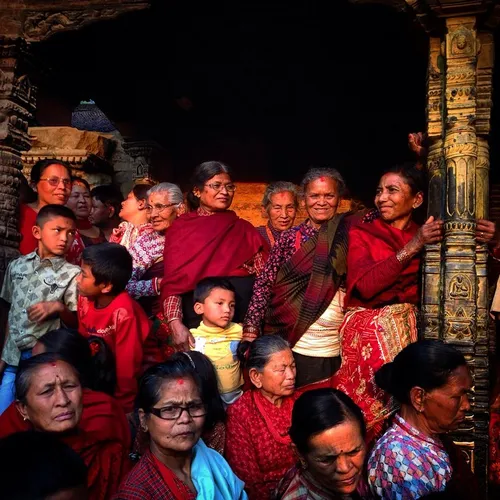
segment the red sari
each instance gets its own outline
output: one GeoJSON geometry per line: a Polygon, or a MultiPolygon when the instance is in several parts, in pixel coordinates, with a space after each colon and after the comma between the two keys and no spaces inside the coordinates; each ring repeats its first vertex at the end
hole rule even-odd
{"type": "MultiPolygon", "coordinates": [[[[111,498],[124,476],[130,469],[131,465],[128,458],[131,439],[129,426],[124,413],[119,404],[109,395],[99,392],[83,389],[83,409],[82,416],[77,433],[65,436],[61,439],[82,457],[88,469],[88,477],[89,499],[94,500],[105,500],[111,498]]],[[[32,430],[31,422],[23,421],[13,402],[0,417],[0,439],[16,432],[32,430]]]]}
{"type": "Polygon", "coordinates": [[[253,389],[245,392],[241,398],[229,407],[227,412],[225,456],[233,471],[244,483],[250,500],[263,500],[271,498],[272,493],[285,473],[297,462],[298,458],[292,446],[288,431],[290,427],[292,411],[295,400],[300,396],[301,392],[295,392],[292,396],[284,398],[280,407],[276,407],[263,396],[258,390],[253,389]]]}
{"type": "Polygon", "coordinates": [[[416,304],[418,300],[418,272],[420,262],[418,256],[403,266],[396,257],[396,253],[412,239],[418,230],[418,226],[411,222],[405,230],[396,229],[378,218],[373,219],[373,213],[364,218],[364,222],[352,229],[349,236],[346,302],[348,309],[340,330],[342,366],[329,382],[332,386],[348,394],[363,411],[370,437],[374,437],[382,430],[384,421],[395,409],[392,399],[377,387],[374,380],[374,374],[384,364],[391,361],[408,344],[417,340],[416,304]]]}

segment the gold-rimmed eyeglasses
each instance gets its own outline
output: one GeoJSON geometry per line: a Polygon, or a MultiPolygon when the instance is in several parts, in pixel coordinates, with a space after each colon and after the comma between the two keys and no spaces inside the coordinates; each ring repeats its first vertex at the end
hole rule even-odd
{"type": "Polygon", "coordinates": [[[225,188],[228,193],[234,193],[236,189],[236,185],[232,183],[227,184],[219,183],[211,183],[209,184],[204,184],[208,187],[212,189],[218,193],[219,192],[223,189],[225,188]]]}

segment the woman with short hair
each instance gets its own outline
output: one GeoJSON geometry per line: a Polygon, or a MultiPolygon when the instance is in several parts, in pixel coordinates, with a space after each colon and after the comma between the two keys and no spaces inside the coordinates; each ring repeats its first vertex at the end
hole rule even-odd
{"type": "Polygon", "coordinates": [[[369,483],[372,491],[380,498],[395,498],[416,499],[435,492],[453,492],[452,499],[477,499],[477,488],[469,467],[462,458],[462,454],[445,434],[458,428],[464,421],[471,408],[468,397],[472,387],[472,380],[463,354],[451,346],[436,340],[423,340],[407,346],[395,357],[394,361],[386,364],[376,373],[375,380],[378,386],[396,399],[402,405],[391,426],[377,442],[371,453],[368,463],[369,483]]]}
{"type": "Polygon", "coordinates": [[[164,363],[149,368],[141,379],[136,402],[142,429],[149,433],[150,441],[149,449],[142,457],[124,481],[114,498],[123,500],[140,498],[155,500],[160,498],[193,500],[196,498],[228,500],[247,499],[243,482],[234,475],[224,458],[215,451],[207,447],[200,438],[203,431],[207,410],[196,371],[188,360],[189,353],[178,353],[164,363]]]}
{"type": "Polygon", "coordinates": [[[251,343],[243,342],[238,349],[243,368],[247,369],[253,389],[247,391],[233,404],[227,408],[226,441],[226,457],[236,474],[243,480],[250,499],[261,500],[269,499],[279,481],[290,467],[296,462],[297,457],[292,448],[288,430],[290,426],[293,405],[298,396],[295,390],[295,379],[296,371],[294,357],[287,342],[282,337],[275,335],[264,335],[251,343]]]}
{"type": "Polygon", "coordinates": [[[366,450],[365,438],[366,428],[361,410],[349,397],[337,390],[325,388],[312,390],[301,395],[296,401],[293,409],[290,436],[299,456],[299,464],[290,470],[282,480],[274,497],[275,500],[350,500],[370,498],[364,474],[366,450]]]}

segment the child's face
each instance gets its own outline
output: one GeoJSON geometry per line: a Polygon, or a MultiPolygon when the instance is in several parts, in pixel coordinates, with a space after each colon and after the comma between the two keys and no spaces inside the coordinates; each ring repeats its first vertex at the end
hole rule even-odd
{"type": "Polygon", "coordinates": [[[89,265],[83,262],[82,261],[81,267],[81,271],[77,278],[77,286],[79,294],[89,298],[93,298],[102,295],[103,291],[106,287],[106,284],[101,284],[97,285],[95,282],[95,278],[89,265]]]}
{"type": "Polygon", "coordinates": [[[195,312],[202,315],[205,326],[225,328],[230,324],[234,316],[235,308],[235,297],[233,292],[231,291],[219,288],[215,288],[210,293],[203,303],[197,302],[195,305],[195,312]]]}
{"type": "Polygon", "coordinates": [[[74,240],[76,229],[74,221],[64,217],[58,216],[50,219],[45,222],[42,227],[38,226],[34,226],[33,231],[33,235],[41,244],[44,257],[57,256],[64,256],[70,248],[74,240]]]}

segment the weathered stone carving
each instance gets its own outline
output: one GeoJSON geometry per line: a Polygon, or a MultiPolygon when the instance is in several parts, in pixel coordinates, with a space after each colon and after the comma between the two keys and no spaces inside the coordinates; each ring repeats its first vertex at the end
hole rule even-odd
{"type": "Polygon", "coordinates": [[[23,173],[29,179],[32,166],[40,159],[53,158],[66,161],[71,165],[73,176],[85,178],[91,186],[113,182],[113,172],[110,161],[115,145],[110,134],[79,130],[71,127],[34,127],[29,129],[32,140],[32,150],[22,152],[22,159],[24,164],[23,173]]]}

